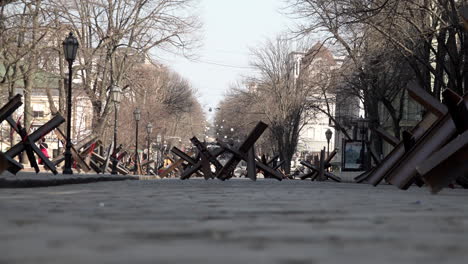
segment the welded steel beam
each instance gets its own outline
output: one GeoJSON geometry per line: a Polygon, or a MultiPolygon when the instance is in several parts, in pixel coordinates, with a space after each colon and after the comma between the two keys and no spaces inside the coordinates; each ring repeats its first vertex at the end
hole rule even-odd
{"type": "Polygon", "coordinates": [[[430,188],[432,193],[436,193],[455,181],[460,177],[464,177],[468,175],[468,130],[444,146],[433,154],[426,160],[419,165],[416,169],[430,188]]]}
{"type": "MultiPolygon", "coordinates": [[[[198,172],[202,168],[204,160],[201,159],[201,155],[196,155],[198,156],[194,159],[184,153],[178,149],[176,148],[171,151],[189,163],[189,165],[181,174],[180,178],[183,180],[187,179],[193,174],[198,172]]],[[[220,155],[226,151],[222,148],[220,149],[216,149],[212,151],[210,155],[212,155],[216,157],[220,155]]],[[[208,176],[204,175],[205,179],[208,176]]]]}
{"type": "MultiPolygon", "coordinates": [[[[375,186],[379,184],[385,177],[388,171],[402,158],[405,153],[405,150],[403,142],[400,142],[382,161],[369,176],[367,179],[369,183],[375,186]]],[[[418,123],[411,131],[416,141],[422,136],[437,119],[437,117],[431,113],[427,113],[423,118],[423,120],[418,123]]]]}
{"type": "MultiPolygon", "coordinates": [[[[240,146],[238,150],[242,155],[246,155],[250,148],[254,146],[254,144],[263,133],[268,126],[264,123],[260,121],[254,128],[240,146]]],[[[241,160],[238,156],[234,155],[223,167],[222,169],[218,171],[216,177],[222,180],[226,180],[233,172],[236,167],[241,160]]]]}
{"type": "Polygon", "coordinates": [[[399,140],[395,137],[393,136],[383,129],[379,127],[380,128],[374,129],[372,130],[377,133],[380,137],[388,143],[393,146],[397,146],[399,142],[399,140]]]}
{"type": "Polygon", "coordinates": [[[447,107],[430,94],[421,88],[420,87],[415,81],[413,81],[408,84],[407,89],[408,93],[412,99],[419,103],[420,104],[426,109],[438,117],[441,117],[447,113],[448,111],[447,107]]]}
{"type": "Polygon", "coordinates": [[[22,95],[18,94],[15,96],[10,100],[1,108],[0,109],[0,122],[2,122],[8,117],[12,115],[15,110],[16,110],[23,104],[21,100],[21,96],[22,95]]]}
{"type": "Polygon", "coordinates": [[[390,183],[401,189],[407,189],[413,182],[413,177],[416,176],[416,167],[429,157],[434,152],[440,148],[454,136],[456,132],[455,125],[449,115],[447,115],[439,121],[426,133],[418,140],[412,151],[408,152],[399,159],[391,170],[387,171],[386,177],[390,183]]]}
{"type": "Polygon", "coordinates": [[[197,162],[198,161],[194,159],[185,153],[181,150],[174,146],[171,150],[171,152],[178,156],[183,160],[187,162],[192,165],[195,165],[197,162]]]}
{"type": "MultiPolygon", "coordinates": [[[[27,137],[31,139],[31,141],[35,142],[52,131],[54,129],[64,122],[65,122],[65,120],[62,116],[58,115],[57,115],[36,130],[27,137]]],[[[11,148],[6,152],[7,155],[11,157],[15,157],[23,151],[24,151],[24,146],[22,143],[18,143],[11,148]]]]}
{"type": "MultiPolygon", "coordinates": [[[[440,149],[452,139],[457,133],[457,129],[453,120],[449,114],[447,114],[433,125],[416,143],[411,152],[406,153],[391,170],[387,172],[387,176],[390,183],[402,189],[407,189],[411,184],[417,174],[416,167],[421,164],[433,153],[440,149]]],[[[463,100],[468,102],[468,96],[463,100]]]]}
{"type": "MultiPolygon", "coordinates": [[[[278,180],[282,180],[284,177],[281,173],[275,170],[262,162],[257,161],[256,160],[255,165],[258,169],[264,171],[266,175],[267,174],[278,180]]],[[[232,153],[234,157],[240,160],[248,161],[248,153],[244,153],[239,151],[239,150],[232,148],[228,146],[223,143],[219,143],[221,146],[225,148],[228,152],[232,153]]]]}

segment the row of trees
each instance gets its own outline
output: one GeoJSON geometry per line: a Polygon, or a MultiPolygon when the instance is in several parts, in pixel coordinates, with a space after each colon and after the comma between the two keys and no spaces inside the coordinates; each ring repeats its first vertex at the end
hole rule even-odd
{"type": "MultiPolygon", "coordinates": [[[[102,137],[108,129],[114,108],[110,96],[110,88],[115,85],[122,87],[125,95],[122,106],[122,113],[133,112],[129,108],[138,106],[145,110],[144,121],[153,122],[158,129],[169,134],[181,131],[180,127],[173,127],[172,122],[179,121],[190,126],[199,121],[191,117],[190,112],[202,111],[195,97],[195,92],[183,78],[162,66],[152,62],[148,55],[159,51],[189,54],[200,43],[196,31],[202,27],[194,10],[195,1],[189,0],[114,0],[110,1],[98,0],[71,1],[65,0],[12,0],[0,2],[0,87],[5,100],[14,95],[14,89],[21,86],[24,90],[24,125],[28,130],[32,121],[31,95],[38,82],[38,76],[44,73],[57,76],[56,81],[52,86],[58,89],[59,99],[58,103],[54,102],[50,89],[47,91],[52,114],[60,113],[66,117],[66,97],[67,67],[63,58],[62,41],[68,32],[74,32],[80,44],[78,55],[73,68],[74,96],[79,89],[90,101],[93,112],[91,136],[102,137]]],[[[126,115],[122,114],[120,120],[129,125],[126,115]]],[[[131,129],[123,125],[120,129],[131,129]]]]}
{"type": "MultiPolygon", "coordinates": [[[[152,140],[154,143],[158,134],[162,137],[160,142],[166,141],[168,146],[181,143],[184,145],[189,145],[188,139],[195,135],[199,136],[203,134],[205,123],[205,114],[199,102],[197,101],[195,92],[187,81],[178,74],[169,70],[163,66],[156,67],[152,65],[139,65],[131,72],[132,88],[127,90],[120,105],[118,126],[120,139],[118,141],[126,146],[130,146],[134,144],[135,140],[135,123],[133,113],[134,109],[139,108],[141,112],[140,128],[142,131],[149,122],[154,126],[152,140]]],[[[140,146],[146,146],[146,137],[140,137],[139,142],[140,146]]],[[[108,129],[106,133],[111,140],[111,130],[108,129]]],[[[109,124],[112,124],[113,119],[109,119],[109,124]]],[[[146,135],[145,131],[142,135],[146,135]]]]}
{"type": "MultiPolygon", "coordinates": [[[[333,45],[348,59],[342,74],[342,87],[339,91],[357,96],[363,103],[366,116],[370,121],[370,127],[375,128],[384,121],[379,118],[384,114],[378,106],[383,105],[383,111],[390,116],[395,136],[400,139],[402,118],[405,110],[405,86],[411,81],[415,81],[439,100],[443,89],[449,88],[460,94],[467,93],[468,77],[466,73],[468,68],[468,45],[466,28],[463,27],[463,13],[467,4],[467,0],[394,0],[360,1],[290,0],[290,15],[299,20],[300,26],[295,33],[302,36],[320,33],[329,45],[333,45]]],[[[381,143],[375,134],[371,138],[376,151],[381,153],[381,143]]]]}
{"type": "MultiPolygon", "coordinates": [[[[290,159],[295,151],[300,130],[317,112],[326,113],[334,123],[335,127],[340,130],[345,126],[343,119],[335,118],[333,104],[340,106],[353,103],[353,98],[360,100],[371,130],[388,121],[395,136],[400,138],[404,116],[409,110],[407,95],[404,88],[411,82],[422,87],[440,100],[442,89],[449,88],[461,94],[468,92],[468,47],[466,21],[467,0],[381,0],[375,1],[305,0],[288,0],[286,11],[289,16],[296,19],[298,26],[292,34],[300,38],[311,38],[320,39],[321,44],[332,49],[335,55],[344,58],[340,69],[330,70],[330,67],[318,68],[314,65],[312,70],[314,74],[302,74],[294,81],[293,51],[284,36],[268,42],[262,47],[253,51],[252,65],[258,70],[259,74],[245,81],[252,89],[237,89],[221,104],[218,119],[228,120],[233,118],[230,109],[241,112],[241,121],[253,123],[255,119],[261,119],[270,125],[269,135],[263,139],[270,142],[271,153],[279,153],[286,162],[285,168],[288,172],[290,159]],[[388,116],[390,120],[382,120],[382,116],[388,116]]],[[[382,154],[382,143],[377,135],[371,133],[372,145],[377,154],[382,154]]],[[[296,51],[310,51],[304,56],[313,62],[315,49],[305,47],[295,47],[296,51]]],[[[310,67],[306,59],[302,64],[304,68],[310,67]]]]}
{"type": "MultiPolygon", "coordinates": [[[[248,78],[241,84],[231,90],[231,94],[220,104],[220,109],[217,113],[216,120],[218,124],[225,120],[225,127],[233,127],[235,132],[234,137],[244,137],[259,120],[268,124],[269,128],[257,145],[259,153],[271,156],[279,154],[281,160],[286,160],[284,168],[287,174],[290,170],[290,163],[295,153],[301,129],[313,119],[317,110],[312,107],[318,105],[311,103],[310,98],[320,92],[321,87],[316,85],[317,79],[313,80],[309,78],[299,78],[294,74],[297,66],[294,56],[293,42],[284,36],[279,36],[274,40],[268,41],[262,46],[252,50],[252,58],[251,65],[257,70],[257,74],[248,78]]],[[[319,53],[319,49],[310,51],[309,58],[315,57],[319,53]]]]}

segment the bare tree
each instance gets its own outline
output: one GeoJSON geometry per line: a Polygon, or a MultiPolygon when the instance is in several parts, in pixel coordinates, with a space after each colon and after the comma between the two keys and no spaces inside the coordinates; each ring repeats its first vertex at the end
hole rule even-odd
{"type": "Polygon", "coordinates": [[[33,1],[8,1],[1,5],[0,22],[1,26],[0,49],[0,63],[5,69],[0,78],[0,86],[2,89],[2,94],[9,99],[15,94],[15,88],[21,88],[23,92],[24,108],[23,123],[26,130],[29,130],[33,119],[33,113],[31,103],[31,97],[33,90],[41,80],[45,73],[40,64],[48,60],[44,53],[50,40],[50,36],[54,30],[50,25],[50,21],[47,15],[44,11],[44,1],[38,0],[33,1]]]}
{"type": "MultiPolygon", "coordinates": [[[[290,6],[291,14],[301,22],[297,31],[297,35],[307,35],[320,32],[327,41],[336,44],[337,50],[342,52],[348,58],[341,75],[338,79],[346,84],[341,84],[341,91],[345,88],[362,101],[367,118],[371,120],[370,127],[375,128],[381,124],[381,114],[379,105],[382,104],[392,120],[393,130],[396,137],[400,137],[401,128],[400,123],[405,106],[405,93],[404,88],[410,79],[412,79],[411,68],[415,69],[414,56],[417,41],[409,42],[403,39],[402,35],[410,33],[408,24],[411,20],[408,11],[403,7],[404,3],[413,4],[425,1],[401,1],[395,0],[371,1],[316,1],[290,0],[290,6]],[[391,42],[383,32],[385,31],[394,38],[391,42]],[[403,13],[408,13],[408,18],[402,19],[403,13]],[[408,43],[406,47],[401,46],[402,43],[408,43]],[[411,51],[412,55],[407,54],[411,51]]],[[[381,144],[376,135],[372,133],[371,138],[377,152],[381,152],[381,144]]],[[[422,17],[418,14],[414,23],[419,23],[422,17]]],[[[417,38],[413,31],[412,37],[414,41],[417,38]]],[[[419,70],[419,75],[424,75],[419,70]]]]}
{"type": "Polygon", "coordinates": [[[292,57],[293,51],[291,41],[281,36],[272,41],[267,41],[264,47],[258,49],[252,50],[253,55],[252,66],[258,69],[259,73],[258,77],[251,78],[255,86],[250,93],[259,110],[264,116],[264,121],[269,125],[269,129],[274,142],[281,159],[285,161],[283,169],[289,174],[291,161],[296,149],[300,132],[311,116],[310,113],[306,113],[308,103],[307,100],[312,91],[309,87],[298,82],[294,74],[294,70],[295,62],[292,57]]]}
{"type": "MultiPolygon", "coordinates": [[[[161,135],[163,139],[168,139],[169,144],[180,143],[177,141],[187,139],[195,135],[202,136],[204,129],[205,117],[201,107],[195,97],[196,93],[185,79],[176,73],[171,71],[162,65],[143,64],[135,67],[129,72],[127,82],[132,84],[132,88],[127,89],[119,110],[119,140],[125,147],[130,148],[134,145],[135,137],[135,122],[133,116],[133,112],[136,108],[140,109],[142,114],[140,124],[142,129],[139,145],[146,146],[144,127],[149,123],[153,124],[154,129],[152,137],[155,141],[157,133],[161,135]]],[[[111,135],[113,130],[108,127],[103,133],[111,135]]],[[[109,144],[113,137],[107,137],[109,144]]]]}
{"type": "MultiPolygon", "coordinates": [[[[92,127],[94,135],[101,135],[106,124],[106,120],[113,108],[110,104],[109,90],[114,85],[119,85],[126,89],[134,90],[127,75],[134,66],[149,59],[148,54],[155,48],[185,52],[189,51],[197,42],[195,32],[200,26],[197,17],[192,13],[193,1],[189,0],[139,0],[130,2],[125,0],[107,1],[73,1],[51,0],[49,10],[52,14],[60,14],[59,21],[66,24],[68,29],[76,33],[80,44],[78,63],[74,68],[75,78],[79,78],[83,89],[91,102],[94,114],[92,127]]],[[[135,92],[131,92],[127,95],[134,96],[135,92]]]]}

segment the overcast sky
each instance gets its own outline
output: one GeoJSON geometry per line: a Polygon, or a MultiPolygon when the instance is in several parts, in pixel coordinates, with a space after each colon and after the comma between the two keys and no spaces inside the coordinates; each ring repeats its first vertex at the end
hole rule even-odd
{"type": "Polygon", "coordinates": [[[205,111],[210,107],[215,107],[222,99],[229,87],[243,76],[252,74],[253,69],[249,68],[249,47],[260,45],[268,38],[273,38],[278,34],[287,30],[293,24],[288,18],[280,13],[282,7],[284,7],[284,2],[279,0],[200,0],[200,13],[204,26],[204,34],[203,47],[196,53],[199,57],[197,62],[180,57],[166,57],[164,63],[189,80],[198,91],[199,99],[205,111]]]}

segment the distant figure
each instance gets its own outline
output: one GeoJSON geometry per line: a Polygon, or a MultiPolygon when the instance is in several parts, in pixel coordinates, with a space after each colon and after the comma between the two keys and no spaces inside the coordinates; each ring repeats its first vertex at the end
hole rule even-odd
{"type": "MultiPolygon", "coordinates": [[[[39,146],[41,151],[44,155],[46,158],[50,158],[49,154],[48,153],[47,147],[48,148],[47,142],[46,144],[44,137],[41,141],[40,146],[39,146]]],[[[38,164],[39,164],[43,165],[44,163],[42,159],[40,158],[39,157],[38,164]]]]}
{"type": "Polygon", "coordinates": [[[3,153],[4,152],[0,152],[0,174],[4,171],[9,168],[9,165],[7,159],[3,153]]]}

